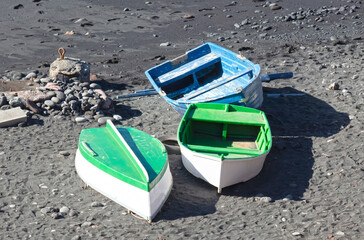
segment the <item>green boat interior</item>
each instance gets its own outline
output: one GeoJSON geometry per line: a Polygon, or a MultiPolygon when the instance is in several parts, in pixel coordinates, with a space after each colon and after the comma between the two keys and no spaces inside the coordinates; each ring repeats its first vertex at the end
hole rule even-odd
{"type": "Polygon", "coordinates": [[[268,123],[261,111],[253,109],[245,108],[246,112],[240,112],[236,111],[238,106],[223,104],[214,104],[222,109],[203,109],[199,106],[198,108],[193,108],[187,112],[180,128],[180,139],[181,143],[193,151],[200,152],[215,156],[217,155],[222,158],[227,157],[231,158],[252,157],[263,154],[268,151],[271,145],[271,134],[268,123]]]}

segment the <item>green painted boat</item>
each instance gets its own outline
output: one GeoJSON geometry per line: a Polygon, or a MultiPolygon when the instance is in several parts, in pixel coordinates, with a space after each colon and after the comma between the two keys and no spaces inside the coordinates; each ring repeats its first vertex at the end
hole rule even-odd
{"type": "Polygon", "coordinates": [[[162,143],[157,139],[139,130],[129,127],[124,128],[120,127],[116,128],[112,122],[108,121],[105,127],[101,128],[83,129],[80,135],[78,148],[75,161],[76,169],[79,175],[84,182],[93,188],[131,211],[148,220],[152,220],[164,203],[168,197],[172,186],[172,178],[169,167],[167,153],[162,143]]]}
{"type": "Polygon", "coordinates": [[[179,126],[177,139],[181,149],[182,161],[187,170],[195,176],[205,180],[218,188],[218,192],[221,193],[222,188],[227,186],[246,181],[257,175],[262,169],[265,159],[271,148],[272,144],[272,135],[265,113],[259,110],[235,105],[216,103],[196,103],[189,106],[179,126]]]}

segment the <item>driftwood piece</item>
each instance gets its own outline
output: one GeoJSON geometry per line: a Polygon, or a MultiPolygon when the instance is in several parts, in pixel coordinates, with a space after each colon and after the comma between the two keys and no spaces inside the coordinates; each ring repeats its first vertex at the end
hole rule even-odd
{"type": "Polygon", "coordinates": [[[110,108],[112,104],[112,100],[108,97],[104,91],[100,89],[94,89],[94,92],[98,93],[103,101],[102,106],[101,104],[101,109],[108,109],[110,108]]]}
{"type": "Polygon", "coordinates": [[[26,107],[34,113],[37,114],[41,113],[41,109],[32,101],[28,99],[26,99],[26,107]]]}
{"type": "Polygon", "coordinates": [[[12,108],[7,110],[1,111],[0,112],[0,127],[3,127],[12,126],[22,122],[26,122],[27,120],[27,116],[25,112],[19,107],[15,107],[17,108],[12,108]]]}

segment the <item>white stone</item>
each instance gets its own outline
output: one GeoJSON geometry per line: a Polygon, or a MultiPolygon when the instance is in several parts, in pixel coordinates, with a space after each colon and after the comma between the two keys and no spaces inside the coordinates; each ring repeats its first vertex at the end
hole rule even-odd
{"type": "Polygon", "coordinates": [[[164,42],[166,43],[161,43],[160,46],[162,47],[166,47],[171,45],[171,43],[169,42],[164,42]]]}
{"type": "Polygon", "coordinates": [[[122,117],[119,115],[115,114],[114,116],[113,114],[113,118],[118,121],[122,120],[122,117]]]}
{"type": "Polygon", "coordinates": [[[87,121],[87,119],[83,117],[76,117],[75,120],[77,123],[82,123],[87,121]]]}

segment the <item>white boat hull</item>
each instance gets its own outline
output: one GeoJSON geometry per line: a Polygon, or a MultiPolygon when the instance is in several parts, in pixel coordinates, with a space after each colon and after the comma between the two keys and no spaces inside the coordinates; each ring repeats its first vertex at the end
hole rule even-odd
{"type": "Polygon", "coordinates": [[[223,161],[219,158],[210,156],[203,154],[194,152],[182,145],[180,145],[182,160],[183,164],[188,171],[193,175],[204,180],[214,186],[218,188],[218,192],[221,193],[222,188],[242,182],[247,181],[259,174],[263,166],[266,157],[268,152],[262,155],[255,157],[236,159],[224,159],[223,161]]]}
{"type": "Polygon", "coordinates": [[[147,220],[152,220],[160,210],[170,193],[172,186],[172,176],[168,165],[164,174],[157,184],[152,189],[150,192],[140,189],[122,181],[104,172],[92,164],[83,157],[79,150],[77,150],[75,161],[76,170],[81,179],[88,185],[97,191],[119,204],[147,220]]]}

